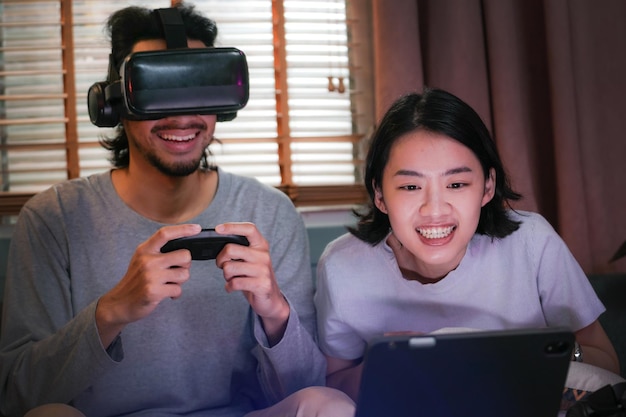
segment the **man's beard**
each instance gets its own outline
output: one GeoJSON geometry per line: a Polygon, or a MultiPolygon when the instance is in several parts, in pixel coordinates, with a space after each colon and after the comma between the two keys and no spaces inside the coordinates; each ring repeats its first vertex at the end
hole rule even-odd
{"type": "Polygon", "coordinates": [[[151,152],[146,152],[145,155],[148,161],[162,173],[169,176],[178,177],[182,177],[190,175],[198,170],[203,157],[203,154],[198,158],[191,161],[177,162],[171,164],[167,164],[151,152]]]}

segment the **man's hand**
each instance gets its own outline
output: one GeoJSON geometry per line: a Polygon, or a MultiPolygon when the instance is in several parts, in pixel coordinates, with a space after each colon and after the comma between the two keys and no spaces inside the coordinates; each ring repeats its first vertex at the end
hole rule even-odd
{"type": "Polygon", "coordinates": [[[117,285],[100,298],[96,311],[96,321],[103,346],[108,347],[115,338],[127,324],[141,319],[151,314],[161,301],[166,298],[178,298],[182,293],[181,285],[189,279],[189,269],[191,265],[191,253],[187,250],[179,250],[168,253],[161,253],[160,249],[168,240],[198,234],[201,229],[200,225],[192,224],[167,226],[160,229],[147,240],[138,246],[130,262],[127,272],[117,285]]]}
{"type": "Polygon", "coordinates": [[[244,235],[248,240],[250,245],[227,244],[217,256],[216,263],[223,271],[226,282],[225,288],[228,292],[241,291],[244,295],[257,315],[261,317],[265,332],[271,346],[279,342],[283,336],[289,316],[289,306],[282,294],[276,281],[270,257],[269,245],[253,223],[226,223],[215,227],[217,233],[244,235]]]}

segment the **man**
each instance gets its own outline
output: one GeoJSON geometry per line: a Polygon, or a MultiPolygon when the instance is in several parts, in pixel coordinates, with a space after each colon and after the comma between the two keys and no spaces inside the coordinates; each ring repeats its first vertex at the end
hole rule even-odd
{"type": "MultiPolygon", "coordinates": [[[[339,393],[319,386],[324,384],[325,362],[314,341],[315,325],[308,247],[303,222],[285,195],[252,179],[236,176],[209,165],[205,152],[213,137],[217,115],[184,114],[152,120],[133,120],[123,115],[117,136],[103,142],[112,153],[115,170],[62,183],[34,197],[23,208],[13,233],[9,258],[0,349],[0,415],[17,416],[31,410],[28,415],[146,416],[241,416],[254,410],[252,416],[326,415],[351,415],[354,405],[339,393]],[[192,261],[189,250],[160,253],[169,240],[198,234],[202,227],[215,227],[218,233],[243,235],[250,245],[229,244],[211,261],[192,261]]],[[[108,21],[116,70],[127,54],[167,48],[157,14],[144,8],[130,7],[114,13],[108,21]]],[[[214,22],[195,12],[194,7],[178,4],[190,48],[212,47],[217,31],[214,22]]]]}

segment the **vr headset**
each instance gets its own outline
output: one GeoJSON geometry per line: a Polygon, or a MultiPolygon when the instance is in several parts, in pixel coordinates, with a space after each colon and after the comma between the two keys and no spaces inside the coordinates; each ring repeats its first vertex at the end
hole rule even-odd
{"type": "Polygon", "coordinates": [[[242,51],[235,48],[187,48],[187,41],[181,16],[175,8],[155,10],[161,20],[168,49],[132,53],[125,58],[118,74],[111,56],[109,60],[109,73],[106,81],[93,84],[88,91],[88,106],[90,119],[93,124],[100,127],[113,127],[120,123],[120,118],[135,120],[153,120],[170,116],[198,114],[216,114],[218,121],[230,121],[236,117],[236,112],[245,106],[249,97],[249,78],[246,58],[242,51]]]}

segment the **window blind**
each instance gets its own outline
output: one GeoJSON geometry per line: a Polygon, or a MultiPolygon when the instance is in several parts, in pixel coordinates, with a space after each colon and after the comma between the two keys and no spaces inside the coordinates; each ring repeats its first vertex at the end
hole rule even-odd
{"type": "MultiPolygon", "coordinates": [[[[299,205],[347,203],[359,203],[364,197],[360,176],[362,156],[358,152],[365,133],[372,124],[373,112],[369,96],[363,92],[370,88],[367,72],[357,63],[367,59],[368,40],[352,40],[362,12],[351,11],[344,0],[195,0],[195,7],[218,23],[217,46],[234,46],[246,53],[250,71],[250,101],[233,122],[218,123],[215,142],[210,147],[214,162],[229,171],[257,178],[267,184],[281,188],[299,205]]],[[[125,1],[105,2],[93,0],[0,0],[0,166],[0,215],[15,215],[27,198],[57,182],[110,169],[108,154],[97,142],[104,135],[112,135],[112,130],[92,126],[87,113],[86,94],[92,83],[105,80],[110,47],[103,26],[111,13],[128,5],[141,5],[149,8],[170,7],[170,0],[125,1]]]]}

